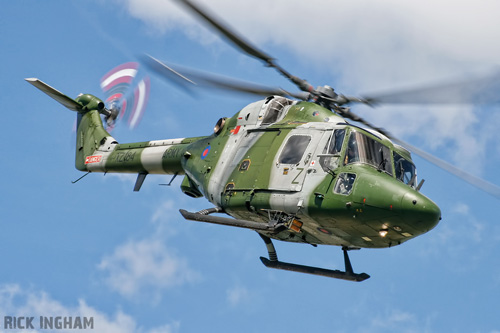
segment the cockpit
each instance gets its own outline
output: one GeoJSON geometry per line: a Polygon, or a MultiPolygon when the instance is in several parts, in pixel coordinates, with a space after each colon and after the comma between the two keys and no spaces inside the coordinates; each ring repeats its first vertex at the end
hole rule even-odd
{"type": "Polygon", "coordinates": [[[377,169],[378,171],[383,172],[412,187],[416,187],[416,169],[411,160],[410,153],[402,147],[395,144],[393,150],[383,143],[360,131],[352,130],[347,134],[347,127],[334,130],[323,151],[320,155],[319,161],[321,166],[325,172],[330,172],[342,165],[357,164],[362,164],[369,165],[377,169]],[[342,148],[346,139],[347,141],[347,148],[342,161],[340,161],[342,148]]]}
{"type": "Polygon", "coordinates": [[[345,156],[344,165],[355,163],[360,163],[372,165],[379,170],[393,176],[393,169],[391,159],[391,153],[389,148],[381,143],[359,132],[351,132],[348,143],[347,151],[345,156]]]}

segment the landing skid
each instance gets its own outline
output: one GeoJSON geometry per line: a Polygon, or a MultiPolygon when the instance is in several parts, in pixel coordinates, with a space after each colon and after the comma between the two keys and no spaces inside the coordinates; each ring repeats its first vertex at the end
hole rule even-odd
{"type": "Polygon", "coordinates": [[[277,254],[271,239],[266,236],[259,234],[266,244],[269,256],[269,259],[260,256],[261,261],[266,267],[271,268],[304,273],[351,281],[358,282],[364,281],[370,277],[367,273],[354,273],[347,252],[349,250],[346,246],[342,248],[344,256],[345,267],[345,271],[336,270],[332,270],[321,268],[290,263],[284,262],[278,260],[277,254]]]}
{"type": "MultiPolygon", "coordinates": [[[[277,254],[274,246],[270,238],[259,233],[259,234],[264,241],[268,250],[269,258],[260,257],[263,264],[269,268],[292,271],[340,279],[359,282],[367,279],[371,276],[365,273],[354,273],[347,251],[350,250],[347,246],[342,248],[344,256],[345,267],[345,271],[327,269],[284,262],[278,260],[277,254]]],[[[180,212],[185,219],[195,221],[251,229],[257,231],[262,231],[274,233],[286,228],[283,224],[276,221],[271,221],[267,224],[258,222],[228,218],[217,216],[210,216],[210,214],[223,212],[220,208],[213,208],[194,213],[181,209],[180,212]]]]}

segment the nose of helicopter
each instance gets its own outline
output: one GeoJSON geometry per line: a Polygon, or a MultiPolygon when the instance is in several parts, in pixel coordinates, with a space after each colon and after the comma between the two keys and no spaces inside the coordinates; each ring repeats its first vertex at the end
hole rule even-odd
{"type": "Polygon", "coordinates": [[[441,219],[441,212],[438,206],[431,200],[418,192],[411,192],[405,194],[402,199],[402,207],[405,219],[410,224],[417,230],[424,233],[434,228],[441,219]]]}

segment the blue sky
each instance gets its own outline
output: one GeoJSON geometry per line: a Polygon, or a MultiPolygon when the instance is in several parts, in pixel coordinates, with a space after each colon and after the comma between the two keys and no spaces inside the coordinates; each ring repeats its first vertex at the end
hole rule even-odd
{"type": "MultiPolygon", "coordinates": [[[[0,233],[2,260],[0,279],[0,316],[94,316],[97,332],[306,332],[499,332],[498,299],[500,292],[500,226],[497,220],[499,201],[415,156],[419,177],[427,179],[421,191],[440,205],[444,219],[433,231],[398,247],[380,250],[362,250],[350,254],[355,271],[370,273],[371,278],[361,284],[266,269],[257,257],[267,254],[264,245],[255,232],[184,221],[177,209],[197,210],[210,207],[205,199],[191,199],[181,193],[178,178],[171,187],[159,186],[170,178],[150,175],[139,193],[132,192],[135,177],[92,174],[76,184],[70,183],[82,175],[74,169],[74,114],[24,82],[24,78],[36,76],[72,97],[82,92],[99,95],[99,79],[112,68],[145,52],[170,62],[292,90],[290,84],[273,71],[233,49],[200,26],[171,1],[3,1],[0,22],[1,98],[4,114],[0,129],[3,144],[0,233]]],[[[210,7],[290,71],[316,85],[328,84],[347,95],[383,91],[497,70],[500,60],[499,32],[496,19],[499,5],[494,1],[483,1],[480,6],[464,1],[429,2],[371,1],[258,1],[252,2],[213,0],[210,7]]],[[[472,106],[423,107],[402,106],[352,109],[407,141],[496,184],[500,184],[498,134],[500,119],[498,106],[483,108],[472,106]]],[[[231,115],[257,98],[202,92],[192,97],[153,76],[148,111],[135,132],[121,126],[112,133],[119,142],[187,137],[209,134],[218,118],[231,115]]],[[[281,260],[325,267],[343,267],[340,248],[276,243],[281,260]]]]}

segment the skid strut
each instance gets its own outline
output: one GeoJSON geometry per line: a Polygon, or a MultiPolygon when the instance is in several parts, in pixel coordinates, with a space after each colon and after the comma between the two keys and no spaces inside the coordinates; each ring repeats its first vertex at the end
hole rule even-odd
{"type": "Polygon", "coordinates": [[[358,282],[364,281],[370,277],[367,273],[354,273],[352,267],[347,251],[350,249],[346,247],[342,248],[344,256],[345,267],[345,271],[327,269],[284,262],[278,260],[277,254],[274,246],[270,238],[259,233],[259,234],[265,243],[269,254],[269,259],[260,256],[261,261],[266,267],[271,268],[292,271],[340,279],[358,282]]]}

